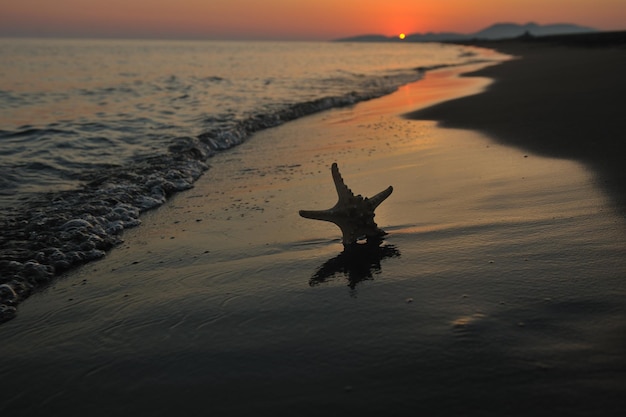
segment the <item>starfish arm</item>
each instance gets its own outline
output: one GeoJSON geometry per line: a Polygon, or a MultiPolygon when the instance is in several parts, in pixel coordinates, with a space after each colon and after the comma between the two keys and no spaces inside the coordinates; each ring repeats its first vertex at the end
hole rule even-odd
{"type": "Polygon", "coordinates": [[[372,210],[373,210],[379,206],[384,200],[390,196],[393,191],[393,187],[389,186],[388,188],[372,197],[368,199],[371,205],[372,210]]]}
{"type": "Polygon", "coordinates": [[[300,210],[299,213],[302,217],[311,219],[328,221],[335,223],[336,214],[331,210],[300,210]]]}
{"type": "Polygon", "coordinates": [[[313,210],[300,210],[299,214],[303,217],[311,219],[320,220],[331,222],[338,226],[342,232],[342,242],[346,245],[356,242],[357,237],[356,232],[358,228],[352,220],[343,213],[340,214],[332,209],[322,210],[317,211],[313,210]]]}
{"type": "Polygon", "coordinates": [[[331,169],[332,175],[337,192],[339,200],[337,206],[345,202],[349,201],[350,198],[354,197],[353,192],[346,186],[342,177],[339,171],[337,163],[332,163],[331,169]]]}

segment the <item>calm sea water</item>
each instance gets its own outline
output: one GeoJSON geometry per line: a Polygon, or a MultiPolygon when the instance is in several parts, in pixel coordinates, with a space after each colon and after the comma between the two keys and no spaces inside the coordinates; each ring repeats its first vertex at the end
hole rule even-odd
{"type": "Polygon", "coordinates": [[[190,187],[207,167],[205,161],[214,153],[239,144],[256,131],[329,108],[348,105],[390,93],[402,85],[419,79],[427,69],[481,60],[480,51],[457,46],[433,44],[358,44],[346,43],[151,41],[2,39],[0,43],[0,224],[0,262],[5,272],[0,278],[0,316],[14,313],[13,305],[39,284],[71,266],[104,256],[104,252],[119,242],[118,234],[124,229],[139,224],[139,213],[164,203],[171,194],[190,187]]]}

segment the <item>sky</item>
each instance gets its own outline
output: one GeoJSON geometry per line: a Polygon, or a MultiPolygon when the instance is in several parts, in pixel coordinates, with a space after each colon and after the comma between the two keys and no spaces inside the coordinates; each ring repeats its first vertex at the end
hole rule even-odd
{"type": "Polygon", "coordinates": [[[380,34],[391,36],[403,33],[447,32],[472,33],[498,22],[526,23],[532,21],[540,24],[557,23],[574,23],[602,30],[626,30],[626,0],[0,0],[0,36],[99,37],[132,38],[254,39],[263,40],[327,40],[363,34],[380,34]]]}

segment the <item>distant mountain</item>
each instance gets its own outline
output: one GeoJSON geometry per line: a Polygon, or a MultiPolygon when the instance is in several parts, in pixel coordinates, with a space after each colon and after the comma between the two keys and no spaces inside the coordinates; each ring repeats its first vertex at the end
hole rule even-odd
{"type": "Polygon", "coordinates": [[[597,30],[592,28],[571,24],[558,24],[540,25],[531,22],[524,25],[520,25],[512,23],[501,23],[495,24],[474,34],[470,35],[470,38],[486,39],[490,40],[519,37],[528,33],[533,36],[540,36],[584,33],[597,32],[597,30]]]}
{"type": "MultiPolygon", "coordinates": [[[[408,34],[403,42],[432,42],[457,41],[474,39],[481,40],[490,40],[512,38],[523,36],[528,34],[534,36],[542,36],[564,34],[573,34],[599,32],[596,29],[573,24],[556,24],[540,25],[532,22],[523,25],[512,23],[498,23],[488,27],[478,32],[469,34],[463,34],[450,32],[417,34],[408,34]]],[[[397,37],[389,37],[382,35],[370,34],[338,39],[339,42],[401,42],[397,37]]]]}

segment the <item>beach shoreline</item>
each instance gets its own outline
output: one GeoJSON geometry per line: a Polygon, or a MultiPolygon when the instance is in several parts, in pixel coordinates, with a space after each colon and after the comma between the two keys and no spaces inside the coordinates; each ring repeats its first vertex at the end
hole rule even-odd
{"type": "MultiPolygon", "coordinates": [[[[496,72],[510,61],[497,65],[486,64],[428,72],[425,78],[382,98],[313,115],[257,133],[249,141],[209,160],[212,167],[188,191],[177,194],[166,204],[142,216],[142,226],[124,231],[125,242],[102,259],[71,271],[23,303],[16,318],[0,326],[0,372],[8,382],[0,408],[3,413],[85,415],[190,414],[304,416],[331,412],[343,415],[468,415],[487,416],[622,415],[624,404],[625,259],[626,226],[613,197],[581,159],[513,146],[480,124],[473,131],[440,125],[466,112],[441,110],[464,102],[497,93],[507,74],[496,72]],[[354,193],[369,197],[391,185],[395,192],[376,210],[376,224],[388,233],[378,252],[347,261],[338,228],[333,224],[300,218],[298,210],[330,208],[337,199],[329,168],[336,161],[346,184],[354,193]]],[[[500,96],[501,119],[507,105],[520,105],[508,94],[500,96]]]]}
{"type": "MultiPolygon", "coordinates": [[[[46,160],[73,161],[72,154],[94,139],[87,133],[78,146],[51,145],[57,150],[49,151],[26,145],[32,134],[38,135],[47,132],[23,128],[2,133],[8,138],[17,137],[16,141],[2,141],[7,149],[1,152],[11,163],[7,168],[10,174],[7,184],[15,185],[11,198],[3,199],[0,220],[4,229],[0,239],[0,265],[3,270],[0,282],[0,323],[15,317],[17,306],[32,293],[46,286],[63,272],[100,258],[121,242],[120,233],[139,224],[141,214],[166,202],[174,193],[189,189],[207,168],[206,161],[213,155],[243,142],[255,132],[282,124],[325,109],[347,106],[387,94],[399,86],[420,79],[431,63],[451,65],[474,60],[476,55],[459,53],[468,49],[454,46],[429,45],[385,51],[380,46],[328,44],[301,48],[294,43],[272,44],[273,53],[292,63],[304,60],[316,60],[310,53],[335,54],[352,53],[340,63],[347,68],[362,68],[365,75],[377,60],[369,57],[372,51],[385,54],[384,60],[391,68],[400,65],[402,69],[382,73],[376,72],[363,77],[358,72],[347,71],[335,78],[332,67],[322,65],[318,68],[301,62],[311,73],[318,72],[319,84],[302,79],[301,88],[318,92],[303,95],[296,82],[293,96],[279,97],[292,87],[279,87],[269,79],[262,83],[258,77],[247,78],[240,73],[233,73],[234,85],[220,77],[202,78],[211,85],[194,82],[193,89],[205,98],[215,95],[223,98],[209,104],[194,100],[191,106],[200,106],[199,114],[233,99],[244,107],[233,106],[230,111],[207,118],[208,127],[199,119],[196,127],[201,129],[196,136],[178,136],[173,138],[163,130],[156,135],[165,145],[152,142],[150,128],[148,133],[134,132],[138,141],[159,150],[157,155],[142,155],[141,145],[135,146],[124,141],[113,142],[110,147],[97,138],[94,148],[84,149],[84,164],[60,172],[71,181],[66,192],[51,188],[45,193],[21,193],[19,187],[36,184],[38,172],[45,177],[49,173],[46,160]],[[250,102],[254,102],[256,93],[260,102],[276,100],[273,106],[260,106],[257,110],[236,114],[246,107],[245,100],[236,99],[227,93],[231,87],[234,96],[250,94],[250,102]],[[25,150],[45,156],[40,166],[36,160],[27,162],[23,167],[35,177],[20,175],[19,152],[25,150]],[[129,160],[123,157],[112,165],[107,165],[120,157],[115,147],[137,154],[129,160]],[[97,146],[102,146],[107,159],[89,161],[89,153],[98,155],[97,146]],[[276,96],[271,91],[276,88],[283,93],[276,96]],[[13,180],[25,177],[23,182],[13,180]]],[[[254,59],[254,48],[244,42],[233,45],[233,56],[240,60],[254,59]]],[[[210,73],[218,73],[229,64],[225,50],[216,56],[227,60],[195,65],[210,73]]],[[[273,62],[264,71],[282,73],[287,84],[295,82],[299,69],[292,74],[273,62]]],[[[53,135],[35,143],[41,145],[71,140],[59,130],[46,131],[53,135]]],[[[104,124],[102,134],[107,137],[106,129],[125,129],[125,122],[111,121],[104,124]]],[[[181,67],[178,76],[194,81],[193,68],[181,67]]],[[[188,59],[186,45],[180,44],[181,58],[188,59]]],[[[143,51],[130,48],[130,52],[140,61],[143,51]]],[[[150,101],[152,94],[137,94],[136,99],[150,101]]],[[[186,93],[179,96],[171,90],[176,99],[186,100],[191,96],[186,93]]],[[[177,112],[167,112],[175,119],[183,108],[176,105],[177,112]]],[[[166,59],[167,52],[162,50],[156,56],[166,59]]],[[[151,122],[160,123],[161,116],[152,119],[146,116],[151,122]]],[[[80,102],[80,97],[68,98],[68,102],[80,102]]],[[[183,135],[187,129],[181,127],[176,133],[183,135]]],[[[92,53],[107,55],[96,48],[92,53]]],[[[176,119],[185,125],[192,121],[176,119]]],[[[70,130],[73,121],[66,121],[70,130]]],[[[176,130],[175,123],[168,128],[176,130]]],[[[267,57],[267,50],[260,55],[267,57]]],[[[105,82],[120,82],[114,79],[105,82]]]]}
{"type": "Polygon", "coordinates": [[[623,100],[626,90],[626,36],[624,32],[602,34],[559,36],[520,39],[504,41],[477,41],[469,44],[490,48],[519,58],[464,75],[489,77],[495,81],[484,93],[451,101],[410,113],[405,117],[440,121],[441,126],[478,130],[488,133],[500,142],[546,156],[579,160],[598,173],[600,183],[612,196],[624,216],[626,199],[626,167],[621,157],[626,153],[626,142],[622,140],[624,126],[622,114],[623,100]]]}

